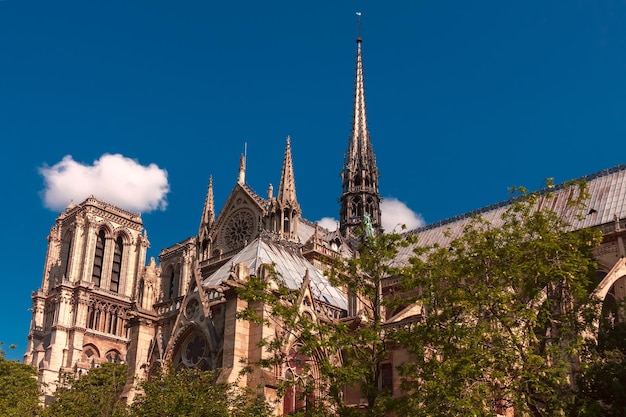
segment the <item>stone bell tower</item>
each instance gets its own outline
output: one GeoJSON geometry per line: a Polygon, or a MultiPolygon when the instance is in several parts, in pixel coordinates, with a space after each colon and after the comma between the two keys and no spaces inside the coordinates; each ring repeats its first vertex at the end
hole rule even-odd
{"type": "Polygon", "coordinates": [[[46,387],[48,396],[54,392],[58,380],[67,373],[77,376],[103,362],[126,362],[129,339],[127,322],[136,303],[151,306],[155,301],[145,299],[144,290],[148,298],[157,296],[150,289],[153,283],[142,280],[147,268],[156,268],[154,263],[145,268],[146,253],[149,245],[140,215],[132,213],[90,197],[78,205],[70,204],[65,211],[59,215],[48,236],[48,246],[41,287],[33,295],[32,319],[24,362],[36,366],[39,370],[40,386],[46,387]]]}

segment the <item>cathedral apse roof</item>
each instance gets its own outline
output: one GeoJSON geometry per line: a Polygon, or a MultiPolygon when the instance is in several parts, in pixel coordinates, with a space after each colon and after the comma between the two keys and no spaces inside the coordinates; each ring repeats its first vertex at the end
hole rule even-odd
{"type": "Polygon", "coordinates": [[[242,263],[247,266],[252,274],[259,270],[262,265],[273,265],[276,272],[283,280],[286,286],[293,290],[300,290],[307,272],[310,280],[310,285],[313,295],[317,299],[333,306],[347,311],[347,300],[341,292],[330,284],[328,280],[314,265],[301,255],[300,251],[290,242],[278,241],[267,236],[260,236],[244,248],[228,262],[203,281],[203,287],[219,285],[230,276],[231,269],[234,265],[242,263]]]}
{"type": "MultiPolygon", "coordinates": [[[[585,213],[574,213],[567,205],[572,189],[567,182],[539,192],[538,208],[547,208],[565,217],[569,222],[573,230],[595,227],[615,222],[616,219],[626,219],[626,164],[601,171],[578,179],[586,183],[589,197],[585,205],[585,213]],[[582,214],[582,218],[577,218],[576,214],[582,214]]],[[[465,225],[469,223],[473,216],[479,216],[494,225],[498,225],[504,212],[516,199],[510,199],[505,201],[423,227],[407,232],[418,236],[418,245],[434,245],[447,246],[452,240],[460,236],[465,225]]],[[[405,260],[412,255],[412,249],[407,248],[401,251],[398,260],[405,260]]]]}

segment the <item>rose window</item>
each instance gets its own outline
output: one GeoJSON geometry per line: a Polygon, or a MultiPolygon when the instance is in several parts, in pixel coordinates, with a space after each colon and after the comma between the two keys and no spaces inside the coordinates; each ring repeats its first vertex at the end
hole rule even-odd
{"type": "Polygon", "coordinates": [[[186,344],[184,348],[183,355],[183,360],[187,366],[194,366],[198,365],[205,355],[206,348],[206,344],[204,338],[200,335],[195,335],[190,337],[186,344]]]}
{"type": "Polygon", "coordinates": [[[231,249],[235,249],[241,247],[251,239],[254,228],[254,217],[252,213],[248,211],[238,211],[231,216],[226,224],[225,233],[225,244],[231,249]]]}

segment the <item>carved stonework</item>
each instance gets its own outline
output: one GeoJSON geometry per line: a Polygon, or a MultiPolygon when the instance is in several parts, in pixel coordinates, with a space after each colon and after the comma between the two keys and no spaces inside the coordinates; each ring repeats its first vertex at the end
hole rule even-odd
{"type": "Polygon", "coordinates": [[[197,318],[199,314],[202,310],[200,304],[200,303],[196,298],[192,298],[190,299],[189,299],[186,306],[185,307],[185,315],[188,320],[193,320],[197,318]]]}
{"type": "Polygon", "coordinates": [[[223,235],[224,242],[227,248],[231,249],[236,249],[245,245],[252,237],[256,227],[254,215],[250,210],[243,209],[234,212],[227,220],[224,228],[223,235]]]}

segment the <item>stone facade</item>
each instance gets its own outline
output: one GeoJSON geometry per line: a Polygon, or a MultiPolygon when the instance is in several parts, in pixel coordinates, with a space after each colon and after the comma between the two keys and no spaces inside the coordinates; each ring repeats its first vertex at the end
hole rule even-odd
{"type": "MultiPolygon", "coordinates": [[[[329,231],[300,217],[302,212],[297,200],[290,142],[287,138],[280,183],[275,197],[271,185],[265,198],[256,194],[246,185],[244,156],[240,162],[238,180],[218,216],[213,201],[213,183],[210,179],[197,235],[162,250],[156,259],[146,260],[148,242],[140,216],[93,198],[76,205],[71,204],[58,217],[50,232],[41,288],[33,294],[33,315],[24,362],[40,369],[39,378],[49,397],[53,394],[58,380],[65,372],[78,376],[105,361],[125,361],[129,366],[127,398],[132,399],[135,378],[146,378],[152,368],[170,363],[177,367],[195,367],[203,369],[222,369],[221,380],[252,387],[261,386],[267,399],[276,399],[276,380],[293,372],[288,365],[272,374],[258,370],[242,378],[240,374],[244,360],[255,361],[267,354],[257,343],[277,330],[238,319],[235,315],[248,305],[236,295],[236,288],[251,275],[263,274],[268,264],[276,268],[289,287],[302,292],[302,312],[312,317],[344,318],[354,316],[361,310],[354,296],[332,287],[324,275],[333,259],[353,256],[353,230],[367,220],[375,233],[382,232],[378,172],[366,121],[361,42],[359,38],[357,49],[353,127],[343,171],[339,231],[329,231]]],[[[597,291],[602,298],[623,298],[626,294],[626,252],[624,242],[626,229],[626,166],[589,176],[590,213],[574,227],[601,227],[605,233],[605,243],[596,251],[603,277],[597,291]]],[[[425,244],[440,243],[461,231],[471,213],[415,231],[425,244]]],[[[404,350],[393,351],[383,372],[382,382],[396,393],[399,388],[395,366],[411,359],[404,350]]],[[[387,326],[406,326],[422,314],[418,305],[387,313],[387,326]]],[[[489,220],[495,219],[505,206],[506,202],[477,211],[489,220]]],[[[286,396],[278,414],[298,408],[295,397],[286,396]]],[[[557,211],[563,194],[558,189],[551,207],[557,211]]],[[[358,403],[359,394],[348,387],[344,395],[358,403]]],[[[391,277],[382,290],[395,286],[391,277]]]]}

